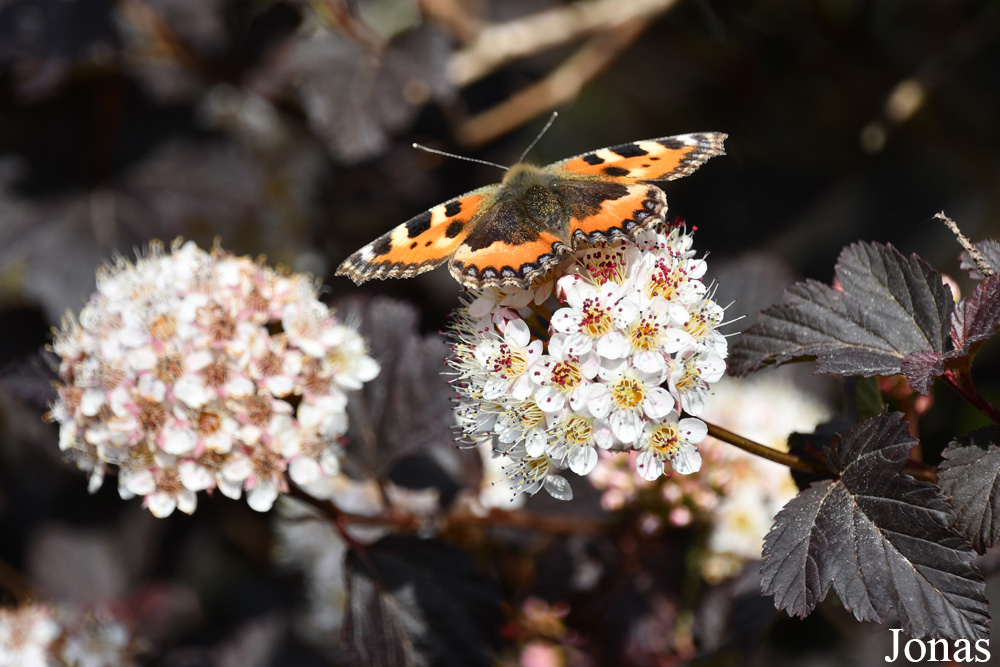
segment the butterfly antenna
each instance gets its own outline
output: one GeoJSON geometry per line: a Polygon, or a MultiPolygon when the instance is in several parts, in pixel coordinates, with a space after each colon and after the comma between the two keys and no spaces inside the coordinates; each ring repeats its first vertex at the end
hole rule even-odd
{"type": "Polygon", "coordinates": [[[417,143],[412,143],[413,148],[427,152],[444,156],[457,159],[486,165],[496,167],[502,170],[507,171],[509,168],[503,165],[497,163],[455,154],[428,147],[417,143]]]}
{"type": "Polygon", "coordinates": [[[535,138],[523,152],[518,161],[521,162],[541,138],[546,133],[558,116],[558,112],[553,112],[548,121],[535,138]]]}

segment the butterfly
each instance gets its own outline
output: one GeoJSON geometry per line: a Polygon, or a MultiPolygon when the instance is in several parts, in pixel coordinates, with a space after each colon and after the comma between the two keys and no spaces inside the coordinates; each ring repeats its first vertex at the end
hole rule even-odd
{"type": "Polygon", "coordinates": [[[465,287],[479,288],[514,285],[527,289],[531,282],[561,261],[562,256],[582,245],[616,241],[664,221],[667,208],[666,193],[655,184],[687,176],[713,156],[723,155],[726,134],[712,132],[687,134],[633,142],[596,150],[540,167],[520,161],[508,169],[501,183],[473,190],[436,206],[389,231],[351,255],[337,268],[337,275],[346,275],[358,284],[374,278],[411,277],[447,263],[452,276],[465,287]]]}

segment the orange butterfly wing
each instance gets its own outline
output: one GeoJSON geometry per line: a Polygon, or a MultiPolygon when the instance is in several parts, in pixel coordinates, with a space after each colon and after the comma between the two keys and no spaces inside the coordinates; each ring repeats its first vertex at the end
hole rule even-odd
{"type": "Polygon", "coordinates": [[[435,268],[449,259],[467,235],[470,222],[484,207],[488,207],[500,186],[491,185],[467,193],[432,208],[387,232],[348,257],[337,269],[336,274],[347,276],[359,284],[371,279],[384,279],[390,277],[411,277],[435,268]]]}
{"type": "Polygon", "coordinates": [[[641,182],[628,182],[618,179],[588,177],[561,179],[552,187],[565,203],[570,215],[567,228],[568,235],[572,238],[574,249],[579,242],[594,243],[601,241],[611,242],[629,236],[640,229],[648,228],[664,220],[667,208],[666,194],[653,184],[641,182]]]}
{"type": "Polygon", "coordinates": [[[545,272],[559,261],[562,255],[570,250],[567,229],[543,228],[537,222],[529,220],[530,204],[512,195],[509,189],[502,189],[490,206],[482,211],[470,227],[468,233],[456,250],[449,263],[451,274],[463,285],[479,288],[490,286],[514,284],[526,286],[537,276],[545,272]]]}
{"type": "Polygon", "coordinates": [[[556,187],[570,206],[572,214],[569,226],[574,243],[583,242],[613,241],[633,234],[640,229],[647,229],[664,220],[667,209],[666,195],[660,188],[648,182],[668,181],[688,175],[713,156],[724,154],[723,143],[727,135],[720,133],[694,133],[628,143],[593,151],[555,163],[547,168],[566,179],[556,187]],[[618,193],[608,191],[617,188],[618,193]]]}
{"type": "Polygon", "coordinates": [[[589,152],[553,164],[548,168],[574,175],[588,175],[607,178],[620,178],[651,181],[673,180],[690,174],[711,157],[725,154],[723,143],[728,135],[721,133],[692,133],[628,143],[589,152]]]}

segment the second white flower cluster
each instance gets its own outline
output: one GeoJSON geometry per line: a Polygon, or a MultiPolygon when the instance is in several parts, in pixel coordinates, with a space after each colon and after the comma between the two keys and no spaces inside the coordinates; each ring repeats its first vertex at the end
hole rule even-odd
{"type": "Polygon", "coordinates": [[[566,468],[586,476],[597,464],[597,448],[620,451],[639,450],[638,471],[649,481],[662,476],[667,462],[682,475],[698,470],[702,461],[695,446],[708,432],[700,419],[710,385],[724,374],[727,342],[718,329],[725,313],[703,281],[706,261],[694,257],[691,236],[682,227],[642,231],[635,238],[576,250],[547,279],[530,290],[517,289],[472,291],[454,318],[452,368],[459,426],[466,441],[492,440],[495,451],[511,460],[505,469],[515,491],[533,493],[544,487],[554,497],[569,500],[573,492],[558,472],[566,468]]]}
{"type": "Polygon", "coordinates": [[[121,258],[98,273],[97,290],[77,318],[68,317],[54,336],[53,349],[60,357],[61,384],[49,417],[60,424],[60,449],[90,475],[90,491],[100,488],[108,468],[115,467],[121,497],[141,496],[153,515],[164,518],[177,509],[190,514],[196,509],[198,491],[218,491],[233,499],[245,494],[253,510],[268,511],[279,494],[289,489],[285,475],[303,486],[339,473],[342,435],[347,431],[347,393],[375,377],[380,369],[355,329],[340,322],[318,298],[317,283],[308,276],[277,271],[247,257],[235,257],[218,248],[209,253],[189,242],[176,241],[168,253],[157,243],[133,264],[121,258]]]}

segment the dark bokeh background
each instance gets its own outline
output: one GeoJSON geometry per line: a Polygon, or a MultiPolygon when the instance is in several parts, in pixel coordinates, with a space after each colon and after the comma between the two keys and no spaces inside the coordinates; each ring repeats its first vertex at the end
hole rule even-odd
{"type": "MultiPolygon", "coordinates": [[[[50,390],[41,351],[66,308],[77,310],[93,288],[95,267],[119,252],[128,256],[152,239],[193,238],[206,248],[219,236],[224,247],[321,276],[334,297],[379,294],[406,300],[420,308],[422,331],[438,331],[455,303],[455,284],[443,269],[411,280],[356,285],[332,273],[346,256],[376,236],[446,198],[500,179],[498,170],[412,150],[413,142],[509,165],[557,108],[562,114],[529,157],[543,164],[601,146],[692,131],[727,131],[727,156],[666,187],[673,212],[698,228],[696,243],[723,281],[719,296],[746,296],[729,311],[734,317],[777,286],[755,280],[767,276],[831,278],[839,249],[857,239],[887,241],[959,279],[957,243],[932,215],[944,209],[973,240],[1000,232],[1000,3],[864,0],[798,2],[680,1],[648,19],[644,30],[571,97],[536,95],[539,110],[523,121],[500,105],[558,69],[594,36],[614,32],[608,25],[488,70],[468,84],[448,75],[457,53],[473,51],[467,19],[489,27],[565,4],[519,0],[398,0],[250,2],[231,0],[8,0],[0,3],[0,548],[0,558],[40,590],[46,590],[44,554],[85,578],[98,557],[78,558],[80,541],[112,534],[108,583],[123,595],[162,596],[176,606],[149,604],[170,632],[168,646],[214,646],[260,612],[296,606],[299,581],[270,567],[268,519],[226,500],[202,503],[195,517],[156,521],[117,500],[113,483],[91,498],[82,477],[59,462],[56,427],[40,422],[50,390]],[[475,120],[500,108],[499,137],[483,142],[471,135],[475,120]],[[171,593],[176,579],[198,582],[199,605],[171,593]],[[50,547],[61,531],[75,536],[63,550],[50,547]]],[[[757,659],[783,651],[850,645],[863,630],[832,631],[838,621],[781,621],[757,659]]],[[[951,432],[967,413],[946,410],[927,419],[930,434],[951,432]]],[[[321,665],[316,655],[290,641],[283,654],[321,665]]],[[[986,350],[985,368],[996,370],[996,350],[986,350]]]]}

